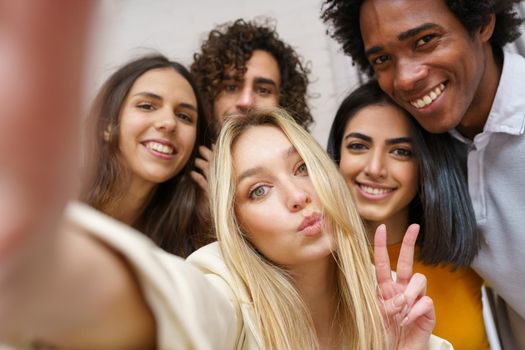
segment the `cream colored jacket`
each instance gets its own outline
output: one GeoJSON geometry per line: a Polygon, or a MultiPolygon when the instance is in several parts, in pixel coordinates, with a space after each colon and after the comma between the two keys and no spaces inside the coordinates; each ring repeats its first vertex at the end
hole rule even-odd
{"type": "MultiPolygon", "coordinates": [[[[148,302],[156,318],[158,331],[158,348],[163,349],[218,349],[263,349],[262,342],[253,308],[246,291],[242,289],[225,265],[217,243],[213,243],[200,249],[189,257],[186,262],[182,259],[167,253],[157,248],[143,235],[87,206],[75,202],[67,208],[67,218],[105,243],[126,258],[134,270],[148,302]]],[[[428,350],[443,350],[452,348],[448,342],[432,337],[428,350]]]]}

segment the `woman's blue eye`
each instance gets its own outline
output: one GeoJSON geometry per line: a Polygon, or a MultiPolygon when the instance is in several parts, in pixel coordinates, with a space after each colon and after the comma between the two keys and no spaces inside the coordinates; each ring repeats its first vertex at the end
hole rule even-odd
{"type": "Polygon", "coordinates": [[[307,173],[307,167],[305,163],[303,163],[297,168],[296,173],[299,174],[307,173]]]}
{"type": "Polygon", "coordinates": [[[263,196],[267,193],[267,186],[263,186],[261,185],[252,190],[249,194],[249,197],[253,199],[255,199],[259,198],[263,196]]]}

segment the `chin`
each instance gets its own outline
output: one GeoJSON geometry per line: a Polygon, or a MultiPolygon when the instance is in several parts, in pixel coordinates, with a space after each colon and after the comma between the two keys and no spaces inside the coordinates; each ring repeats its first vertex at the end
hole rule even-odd
{"type": "Polygon", "coordinates": [[[383,214],[373,213],[368,213],[364,212],[366,213],[360,214],[360,215],[363,220],[367,222],[373,222],[384,223],[388,218],[387,216],[383,214]]]}
{"type": "Polygon", "coordinates": [[[417,122],[427,131],[431,133],[444,133],[454,128],[459,124],[459,119],[457,122],[455,118],[450,118],[446,115],[445,118],[435,119],[429,119],[421,120],[416,118],[417,122]]]}

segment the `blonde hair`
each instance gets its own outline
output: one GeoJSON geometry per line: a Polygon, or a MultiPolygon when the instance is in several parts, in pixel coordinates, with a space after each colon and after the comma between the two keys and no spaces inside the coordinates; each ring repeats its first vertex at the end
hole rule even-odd
{"type": "Polygon", "coordinates": [[[318,342],[311,315],[287,272],[258,253],[243,233],[236,219],[235,210],[236,180],[233,168],[232,148],[240,135],[249,128],[261,125],[271,125],[277,127],[286,135],[305,163],[315,190],[323,208],[325,228],[333,232],[336,247],[333,255],[338,267],[336,280],[339,303],[337,314],[342,347],[356,349],[385,349],[385,332],[377,297],[376,288],[365,230],[347,187],[334,164],[316,141],[282,109],[250,111],[245,117],[227,119],[218,138],[217,147],[210,169],[210,191],[212,218],[225,262],[252,300],[257,317],[265,349],[319,349],[318,342]]]}

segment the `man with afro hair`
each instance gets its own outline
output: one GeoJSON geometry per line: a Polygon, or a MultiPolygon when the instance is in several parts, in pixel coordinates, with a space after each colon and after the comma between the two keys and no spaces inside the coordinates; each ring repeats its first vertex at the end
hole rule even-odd
{"type": "Polygon", "coordinates": [[[522,22],[515,9],[518,0],[325,0],[321,17],[329,26],[329,33],[334,37],[362,71],[376,77],[382,89],[397,103],[406,110],[427,130],[434,133],[450,132],[464,145],[468,174],[468,185],[479,228],[483,238],[473,266],[493,290],[497,326],[504,349],[525,349],[525,221],[525,58],[503,50],[505,44],[513,41],[520,35],[519,27],[522,22]]]}

